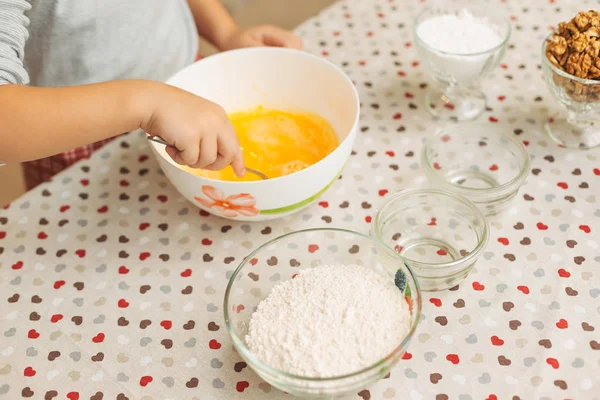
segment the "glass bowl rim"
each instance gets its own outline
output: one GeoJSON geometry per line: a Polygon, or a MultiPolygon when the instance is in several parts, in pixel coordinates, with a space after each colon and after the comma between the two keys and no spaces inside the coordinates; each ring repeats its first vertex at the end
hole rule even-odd
{"type": "MultiPolygon", "coordinates": [[[[481,123],[460,123],[439,128],[425,143],[422,152],[422,163],[427,174],[431,174],[440,178],[441,182],[436,182],[436,184],[449,190],[457,192],[467,197],[471,194],[492,194],[498,196],[509,194],[516,188],[520,187],[521,183],[527,178],[531,164],[530,156],[524,144],[513,135],[509,135],[503,132],[500,126],[496,127],[481,123]],[[501,135],[507,139],[516,146],[520,155],[524,156],[519,172],[509,181],[499,186],[490,188],[468,188],[452,183],[447,180],[433,168],[427,155],[428,151],[432,149],[432,139],[436,139],[448,130],[460,129],[465,127],[470,128],[480,127],[486,130],[496,130],[494,134],[501,135]]],[[[463,134],[463,136],[475,136],[475,134],[463,134]]]]}
{"type": "Polygon", "coordinates": [[[224,316],[226,328],[236,349],[245,358],[249,360],[251,367],[264,371],[269,374],[290,379],[311,382],[339,382],[349,378],[353,378],[378,369],[388,361],[401,353],[403,348],[407,346],[415,332],[420,320],[422,309],[422,296],[417,277],[410,266],[406,263],[405,259],[390,247],[376,238],[356,231],[339,228],[309,228],[289,232],[268,241],[256,248],[242,260],[230,278],[224,296],[224,316]],[[414,293],[416,300],[413,304],[414,311],[412,315],[410,330],[398,345],[387,355],[366,368],[348,374],[324,378],[318,377],[307,377],[288,373],[272,367],[261,361],[251,353],[243,341],[233,330],[229,316],[229,298],[235,279],[255,255],[272,244],[283,239],[291,236],[313,232],[326,232],[328,231],[354,235],[373,242],[397,256],[409,273],[414,283],[414,293]]]}
{"type": "MultiPolygon", "coordinates": [[[[429,45],[422,40],[417,33],[418,25],[419,27],[421,18],[429,11],[438,8],[443,9],[443,7],[428,6],[418,13],[414,20],[413,27],[413,36],[418,45],[419,45],[431,52],[437,53],[448,56],[455,56],[468,57],[486,55],[494,52],[506,46],[512,34],[512,26],[508,17],[503,14],[502,19],[506,28],[506,32],[501,42],[497,45],[490,49],[473,53],[460,53],[448,52],[437,49],[429,45]]],[[[466,9],[486,9],[482,6],[473,6],[471,7],[463,7],[466,9]]]]}
{"type": "Polygon", "coordinates": [[[381,219],[386,208],[391,207],[392,203],[400,198],[420,194],[433,194],[446,196],[459,201],[468,207],[475,216],[477,220],[481,222],[483,226],[483,231],[482,235],[474,249],[467,255],[451,262],[429,263],[409,259],[404,257],[412,266],[424,269],[449,269],[465,262],[473,260],[473,262],[478,259],[485,249],[489,239],[490,231],[486,217],[484,215],[475,204],[465,197],[459,194],[446,190],[438,188],[420,188],[416,189],[407,189],[398,191],[387,200],[381,208],[377,210],[374,220],[373,230],[377,239],[383,242],[382,233],[379,228],[383,223],[381,219]]]}
{"type": "Polygon", "coordinates": [[[541,48],[542,54],[542,62],[550,67],[552,71],[564,78],[572,80],[587,86],[588,85],[600,85],[600,80],[596,80],[590,79],[580,78],[566,72],[558,68],[550,61],[546,55],[546,50],[547,42],[552,39],[553,35],[557,33],[556,29],[543,39],[541,48]]]}

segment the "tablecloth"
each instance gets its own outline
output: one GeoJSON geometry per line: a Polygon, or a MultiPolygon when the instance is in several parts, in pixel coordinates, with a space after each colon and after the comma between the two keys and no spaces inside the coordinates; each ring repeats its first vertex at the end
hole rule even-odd
{"type": "MultiPolygon", "coordinates": [[[[419,164],[423,140],[438,124],[424,111],[423,96],[431,82],[420,67],[412,40],[412,19],[428,1],[348,0],[334,5],[298,28],[310,50],[342,66],[358,87],[362,101],[361,120],[355,150],[340,180],[313,206],[292,217],[263,223],[236,223],[205,214],[182,198],[163,175],[139,132],[123,137],[0,211],[0,398],[71,399],[280,399],[290,397],[261,381],[234,351],[224,325],[222,303],[228,277],[251,249],[287,231],[316,226],[342,227],[368,233],[374,211],[393,191],[426,183],[419,164]]],[[[484,255],[465,282],[449,291],[424,294],[423,319],[405,357],[387,378],[349,398],[364,399],[600,399],[600,271],[600,201],[600,152],[559,149],[543,132],[542,124],[559,110],[542,81],[540,66],[540,43],[553,24],[572,17],[577,10],[595,7],[598,2],[490,0],[487,4],[509,14],[514,31],[503,64],[484,82],[490,105],[480,121],[503,125],[526,144],[532,159],[532,171],[510,210],[490,220],[491,238],[484,255]]]]}

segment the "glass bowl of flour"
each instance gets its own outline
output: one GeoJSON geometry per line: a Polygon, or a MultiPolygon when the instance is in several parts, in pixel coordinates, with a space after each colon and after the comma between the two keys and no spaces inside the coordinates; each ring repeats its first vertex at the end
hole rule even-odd
{"type": "Polygon", "coordinates": [[[395,251],[376,239],[356,232],[339,229],[310,229],[290,233],[270,241],[251,253],[240,265],[231,277],[225,294],[224,315],[227,328],[237,352],[260,377],[273,386],[292,395],[307,397],[330,397],[357,392],[387,375],[390,370],[402,357],[413,335],[421,314],[421,298],[419,286],[412,271],[395,251]]]}
{"type": "Polygon", "coordinates": [[[486,109],[486,98],[481,87],[481,79],[498,65],[504,54],[511,32],[510,21],[492,7],[475,7],[463,8],[449,4],[438,8],[427,8],[417,18],[414,25],[414,34],[416,46],[423,66],[438,84],[437,88],[429,90],[426,96],[426,108],[433,115],[440,118],[458,121],[474,120],[486,109]]]}

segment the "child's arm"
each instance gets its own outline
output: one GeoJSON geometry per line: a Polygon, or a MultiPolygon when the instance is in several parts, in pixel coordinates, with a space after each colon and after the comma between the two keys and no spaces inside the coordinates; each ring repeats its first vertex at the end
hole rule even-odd
{"type": "Polygon", "coordinates": [[[180,150],[167,149],[168,154],[178,163],[198,168],[220,170],[231,163],[238,175],[243,174],[244,170],[242,155],[235,131],[224,111],[220,106],[187,92],[168,85],[149,81],[133,80],[125,80],[90,85],[60,88],[37,88],[20,85],[0,85],[0,162],[20,162],[44,157],[140,128],[151,134],[160,136],[180,150]]]}
{"type": "Polygon", "coordinates": [[[195,20],[198,33],[221,51],[245,47],[267,46],[297,48],[298,49],[302,48],[302,40],[289,31],[273,26],[259,26],[246,29],[240,29],[222,4],[220,0],[187,0],[195,20]]]}

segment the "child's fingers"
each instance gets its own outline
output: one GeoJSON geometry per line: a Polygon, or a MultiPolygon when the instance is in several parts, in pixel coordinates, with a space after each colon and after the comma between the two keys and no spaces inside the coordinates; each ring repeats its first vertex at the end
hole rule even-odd
{"type": "Polygon", "coordinates": [[[199,155],[199,150],[196,146],[188,147],[182,151],[180,151],[173,147],[168,146],[166,149],[167,154],[178,164],[183,165],[192,165],[197,163],[199,155]]]}
{"type": "Polygon", "coordinates": [[[215,134],[210,136],[206,136],[202,139],[200,143],[199,158],[194,164],[189,166],[195,168],[204,168],[207,166],[212,164],[217,161],[218,153],[217,142],[217,138],[215,134]]]}
{"type": "Polygon", "coordinates": [[[242,151],[240,150],[234,157],[234,158],[231,164],[233,169],[235,173],[238,177],[242,177],[245,175],[246,171],[242,151]]]}

